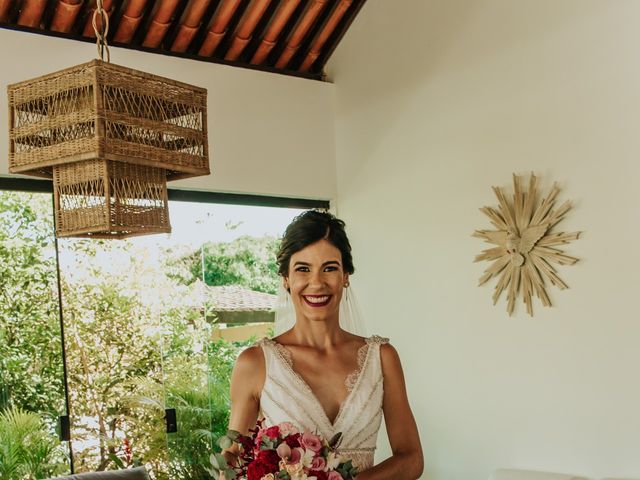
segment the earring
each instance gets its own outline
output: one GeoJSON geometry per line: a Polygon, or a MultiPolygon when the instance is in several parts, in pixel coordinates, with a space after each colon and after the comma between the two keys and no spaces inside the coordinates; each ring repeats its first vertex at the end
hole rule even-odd
{"type": "Polygon", "coordinates": [[[349,287],[350,283],[348,281],[344,283],[344,288],[345,288],[349,287]]]}

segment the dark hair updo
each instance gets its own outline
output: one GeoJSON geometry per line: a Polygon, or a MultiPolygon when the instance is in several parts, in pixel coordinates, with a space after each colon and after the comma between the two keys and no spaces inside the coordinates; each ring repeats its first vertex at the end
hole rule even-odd
{"type": "Polygon", "coordinates": [[[296,217],[285,231],[277,257],[280,276],[288,276],[290,260],[292,255],[319,240],[326,239],[341,252],[343,269],[344,273],[353,274],[354,270],[350,244],[345,231],[345,222],[326,212],[309,210],[296,217]]]}

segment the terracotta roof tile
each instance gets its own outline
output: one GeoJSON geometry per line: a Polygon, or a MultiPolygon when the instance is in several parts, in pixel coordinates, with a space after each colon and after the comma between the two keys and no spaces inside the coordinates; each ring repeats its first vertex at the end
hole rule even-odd
{"type": "Polygon", "coordinates": [[[249,311],[272,311],[275,309],[277,296],[272,294],[255,291],[236,285],[230,285],[226,286],[206,286],[206,297],[211,303],[213,311],[232,311],[236,312],[249,311]]]}

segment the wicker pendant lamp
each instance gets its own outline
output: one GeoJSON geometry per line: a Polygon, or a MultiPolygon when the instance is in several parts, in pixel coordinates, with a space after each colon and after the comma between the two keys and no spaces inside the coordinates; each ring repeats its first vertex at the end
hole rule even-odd
{"type": "Polygon", "coordinates": [[[102,0],[98,0],[94,20],[100,59],[30,80],[8,86],[9,116],[10,172],[52,178],[54,185],[56,236],[63,237],[123,238],[128,236],[170,232],[166,181],[209,174],[205,89],[109,63],[109,54],[106,40],[108,17],[102,7],[102,0]]]}

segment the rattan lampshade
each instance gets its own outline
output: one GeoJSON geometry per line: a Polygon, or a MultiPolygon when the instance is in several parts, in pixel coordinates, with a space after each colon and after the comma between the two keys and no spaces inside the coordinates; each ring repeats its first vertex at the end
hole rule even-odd
{"type": "Polygon", "coordinates": [[[83,236],[118,237],[170,231],[166,181],[176,179],[209,174],[205,89],[97,60],[71,68],[8,86],[9,106],[10,172],[53,178],[56,222],[56,235],[61,236],[83,236]]]}

